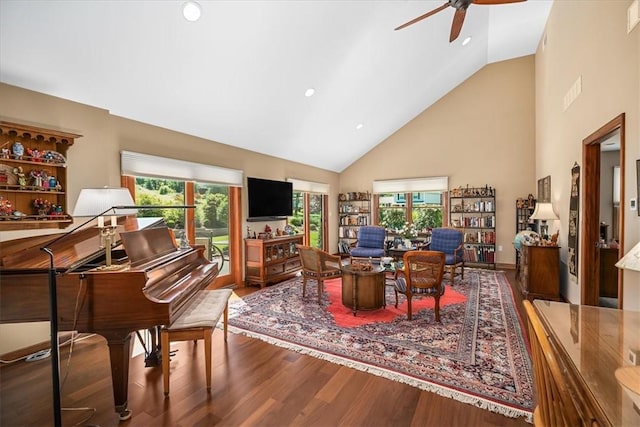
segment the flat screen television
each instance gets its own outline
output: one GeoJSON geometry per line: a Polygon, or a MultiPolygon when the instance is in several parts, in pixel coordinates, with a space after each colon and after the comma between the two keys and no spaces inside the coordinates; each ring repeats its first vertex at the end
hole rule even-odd
{"type": "Polygon", "coordinates": [[[292,206],[293,190],[292,183],[288,182],[249,177],[247,178],[248,200],[248,217],[247,221],[262,221],[280,219],[285,219],[293,213],[292,206]]]}

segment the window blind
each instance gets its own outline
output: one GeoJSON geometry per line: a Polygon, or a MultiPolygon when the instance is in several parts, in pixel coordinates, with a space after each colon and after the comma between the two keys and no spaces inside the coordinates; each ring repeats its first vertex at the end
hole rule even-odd
{"type": "Polygon", "coordinates": [[[444,177],[433,177],[393,180],[389,180],[373,181],[373,194],[392,193],[425,192],[430,191],[448,191],[448,177],[444,177]]]}
{"type": "Polygon", "coordinates": [[[180,160],[126,151],[121,151],[121,173],[125,175],[140,176],[201,182],[215,184],[225,184],[230,186],[243,187],[243,171],[216,166],[180,160]]]}
{"type": "Polygon", "coordinates": [[[287,178],[287,182],[291,182],[293,186],[293,190],[296,191],[316,193],[325,194],[329,194],[330,188],[329,184],[302,180],[298,179],[291,178],[287,178]]]}

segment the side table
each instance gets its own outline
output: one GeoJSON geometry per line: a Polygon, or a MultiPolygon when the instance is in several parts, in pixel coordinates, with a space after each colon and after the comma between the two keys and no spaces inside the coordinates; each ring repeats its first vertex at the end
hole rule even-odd
{"type": "Polygon", "coordinates": [[[354,316],[355,316],[358,309],[363,310],[373,310],[385,307],[385,269],[378,265],[373,265],[373,269],[369,271],[357,270],[353,269],[352,265],[342,265],[342,304],[348,307],[352,307],[354,316]]]}

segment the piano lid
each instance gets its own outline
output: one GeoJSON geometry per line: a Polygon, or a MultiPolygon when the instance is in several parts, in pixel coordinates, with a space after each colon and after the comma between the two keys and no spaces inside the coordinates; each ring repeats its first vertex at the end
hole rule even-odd
{"type": "MultiPolygon", "coordinates": [[[[49,256],[39,248],[47,245],[54,252],[54,265],[56,270],[66,272],[74,270],[78,267],[104,256],[104,248],[101,248],[99,234],[95,226],[64,233],[34,236],[2,242],[0,242],[0,270],[15,269],[48,269],[50,264],[49,256]],[[53,241],[57,241],[52,245],[48,245],[53,241]]],[[[127,218],[124,225],[120,224],[118,228],[119,234],[129,231],[157,228],[165,229],[167,226],[162,218],[127,218]]],[[[120,243],[121,237],[116,236],[116,245],[120,243]]]]}
{"type": "Polygon", "coordinates": [[[166,227],[155,228],[125,232],[121,232],[120,235],[124,247],[132,266],[143,263],[149,260],[171,253],[176,252],[177,248],[170,229],[166,227]]]}

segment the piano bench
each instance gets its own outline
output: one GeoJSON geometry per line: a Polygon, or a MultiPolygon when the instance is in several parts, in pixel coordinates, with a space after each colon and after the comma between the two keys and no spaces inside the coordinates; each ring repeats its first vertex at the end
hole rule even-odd
{"type": "Polygon", "coordinates": [[[213,331],[222,316],[224,317],[224,340],[227,342],[228,301],[232,293],[231,289],[219,289],[215,290],[205,290],[199,293],[180,316],[169,326],[162,327],[161,335],[162,366],[165,396],[169,396],[170,348],[170,342],[204,339],[206,379],[207,390],[211,390],[211,339],[213,331]]]}

